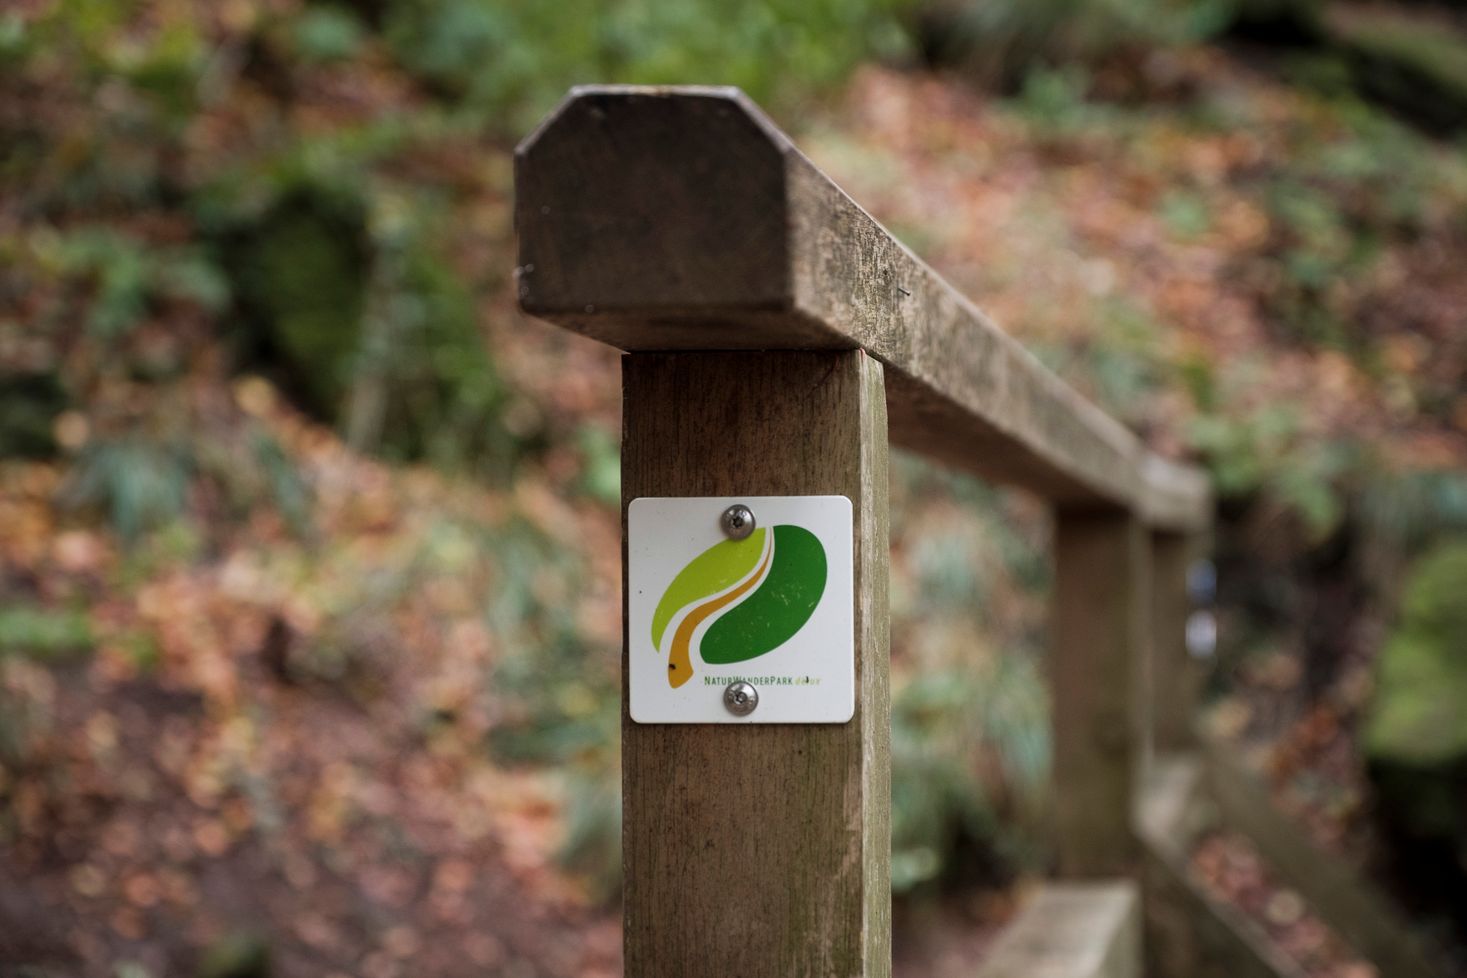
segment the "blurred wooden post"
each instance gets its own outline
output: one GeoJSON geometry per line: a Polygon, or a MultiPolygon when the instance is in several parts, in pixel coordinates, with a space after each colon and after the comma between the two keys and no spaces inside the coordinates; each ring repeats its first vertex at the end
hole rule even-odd
{"type": "Polygon", "coordinates": [[[1130,874],[1136,867],[1137,848],[1130,821],[1139,739],[1137,681],[1148,619],[1147,588],[1148,555],[1144,527],[1127,511],[1058,510],[1055,529],[1056,582],[1050,660],[1054,740],[1055,843],[1058,874],[1068,878],[1090,878],[1130,874]]]}
{"type": "Polygon", "coordinates": [[[857,709],[850,723],[817,725],[655,725],[634,723],[622,707],[626,973],[637,978],[822,978],[890,975],[887,433],[882,366],[861,351],[825,352],[636,354],[624,358],[623,508],[639,496],[772,495],[841,494],[852,499],[855,523],[857,709]]]}
{"type": "Polygon", "coordinates": [[[1145,699],[1151,750],[1160,755],[1195,749],[1197,745],[1194,730],[1200,673],[1186,646],[1186,627],[1191,608],[1187,577],[1190,565],[1200,547],[1196,536],[1154,530],[1150,535],[1151,558],[1150,619],[1150,638],[1147,656],[1145,699]]]}

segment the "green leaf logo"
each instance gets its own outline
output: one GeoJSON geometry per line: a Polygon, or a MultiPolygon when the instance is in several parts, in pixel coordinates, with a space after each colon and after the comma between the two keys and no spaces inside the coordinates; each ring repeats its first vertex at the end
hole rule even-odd
{"type": "Polygon", "coordinates": [[[794,636],[811,617],[823,596],[827,577],[827,560],[824,548],[814,533],[793,524],[757,529],[742,541],[722,541],[697,556],[677,574],[656,606],[650,635],[655,649],[668,657],[668,685],[677,689],[693,677],[692,639],[703,622],[714,619],[699,641],[698,653],[705,663],[722,665],[750,660],[773,651],[794,636]]]}

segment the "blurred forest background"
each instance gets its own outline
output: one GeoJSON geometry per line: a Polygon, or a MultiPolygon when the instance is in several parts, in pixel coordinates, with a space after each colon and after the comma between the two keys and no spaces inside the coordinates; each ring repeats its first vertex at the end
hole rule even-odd
{"type": "MultiPolygon", "coordinates": [[[[512,146],[575,82],[736,83],[762,103],[824,170],[1067,379],[1166,453],[1208,465],[1219,489],[1220,643],[1207,726],[1241,750],[1318,839],[1393,885],[1425,928],[1450,941],[1467,926],[1467,87],[1467,4],[1283,0],[613,0],[9,0],[0,11],[0,976],[607,976],[619,974],[619,384],[615,353],[520,316],[513,303],[512,146]]],[[[1035,502],[901,457],[893,469],[894,880],[899,912],[898,971],[962,958],[1042,866],[1049,723],[1043,673],[1048,521],[1035,502]]],[[[1199,852],[1196,870],[1270,926],[1313,974],[1364,976],[1261,881],[1247,851],[1199,852]]]]}

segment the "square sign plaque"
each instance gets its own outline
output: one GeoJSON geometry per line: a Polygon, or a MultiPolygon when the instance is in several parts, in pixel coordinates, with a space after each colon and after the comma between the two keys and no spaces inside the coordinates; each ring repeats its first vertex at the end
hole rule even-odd
{"type": "Polygon", "coordinates": [[[754,496],[726,497],[637,498],[631,502],[628,515],[628,660],[631,718],[641,723],[844,723],[853,717],[855,684],[852,503],[845,496],[754,496]]]}

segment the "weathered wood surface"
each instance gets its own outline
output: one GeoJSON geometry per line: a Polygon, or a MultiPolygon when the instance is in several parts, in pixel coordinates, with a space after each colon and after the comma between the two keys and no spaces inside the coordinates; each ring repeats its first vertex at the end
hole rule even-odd
{"type": "Polygon", "coordinates": [[[1136,855],[1131,812],[1140,738],[1137,698],[1147,616],[1148,547],[1141,524],[1124,512],[1059,511],[1054,531],[1055,583],[1049,668],[1054,734],[1053,792],[1056,869],[1061,877],[1089,878],[1125,875],[1135,869],[1136,855]]]}
{"type": "Polygon", "coordinates": [[[1000,936],[978,970],[978,978],[1139,978],[1142,974],[1142,925],[1139,888],[1130,881],[1047,884],[1000,936]]]}
{"type": "Polygon", "coordinates": [[[890,969],[887,441],[881,365],[860,351],[813,353],[638,354],[624,358],[623,503],[648,496],[842,494],[854,503],[858,707],[851,723],[835,725],[648,725],[633,723],[623,707],[625,973],[632,978],[885,978],[890,969]]]}
{"type": "Polygon", "coordinates": [[[1191,849],[1198,833],[1213,820],[1203,787],[1200,761],[1193,755],[1159,755],[1146,771],[1136,805],[1137,832],[1142,844],[1147,969],[1149,975],[1194,978],[1305,978],[1303,970],[1280,952],[1259,925],[1235,907],[1210,896],[1193,877],[1189,868],[1191,849]]]}
{"type": "Polygon", "coordinates": [[[1265,784],[1242,765],[1224,744],[1209,742],[1205,750],[1205,776],[1224,825],[1247,836],[1281,878],[1300,893],[1324,922],[1361,954],[1391,978],[1435,978],[1437,973],[1418,934],[1414,933],[1401,911],[1371,882],[1346,861],[1319,848],[1297,824],[1277,808],[1265,784]]]}
{"type": "Polygon", "coordinates": [[[1027,488],[1056,503],[1129,508],[1152,525],[1177,529],[1205,525],[1211,507],[1206,480],[1199,472],[1152,456],[1132,433],[1069,388],[907,249],[812,164],[757,108],[735,89],[581,87],[519,148],[516,164],[516,218],[520,241],[519,298],[524,310],[628,351],[768,349],[864,349],[886,365],[892,440],[988,478],[1027,488]]]}
{"type": "Polygon", "coordinates": [[[1202,670],[1186,648],[1186,626],[1192,607],[1187,585],[1188,570],[1192,561],[1202,550],[1196,536],[1154,530],[1150,535],[1151,561],[1151,588],[1149,636],[1144,700],[1149,737],[1148,752],[1171,753],[1193,749],[1197,745],[1194,733],[1202,670]]]}

